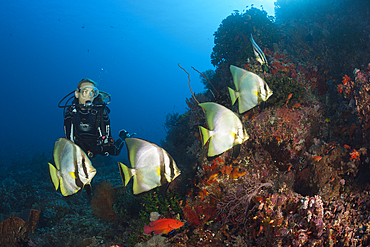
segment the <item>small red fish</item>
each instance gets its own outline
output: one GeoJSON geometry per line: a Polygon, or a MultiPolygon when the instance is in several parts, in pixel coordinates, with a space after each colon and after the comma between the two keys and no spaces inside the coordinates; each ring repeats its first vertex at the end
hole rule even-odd
{"type": "Polygon", "coordinates": [[[343,147],[346,149],[350,150],[352,148],[348,145],[346,144],[345,143],[343,147]]]}
{"type": "Polygon", "coordinates": [[[183,226],[184,224],[183,222],[173,219],[159,219],[161,220],[152,221],[149,226],[147,225],[144,226],[144,233],[146,234],[150,234],[153,230],[155,234],[166,234],[170,232],[175,229],[177,229],[183,226]]]}
{"type": "Polygon", "coordinates": [[[318,161],[322,159],[322,156],[316,156],[312,159],[315,161],[318,161]]]}
{"type": "Polygon", "coordinates": [[[287,105],[293,94],[291,92],[288,96],[286,103],[286,105],[287,105]]]}

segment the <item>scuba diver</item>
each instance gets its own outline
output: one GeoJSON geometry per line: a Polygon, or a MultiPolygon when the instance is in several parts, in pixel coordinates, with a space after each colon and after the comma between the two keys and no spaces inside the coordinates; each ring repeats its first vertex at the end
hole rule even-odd
{"type": "Polygon", "coordinates": [[[110,102],[110,96],[108,93],[98,90],[94,81],[87,78],[81,80],[78,84],[77,89],[66,96],[59,102],[58,106],[64,109],[64,129],[66,138],[77,144],[91,159],[98,154],[107,156],[111,155],[115,156],[119,155],[121,150],[124,145],[125,139],[136,134],[136,133],[130,134],[125,130],[119,131],[119,137],[115,142],[111,135],[111,131],[109,115],[110,111],[107,106],[110,102]],[[66,101],[64,106],[59,105],[70,95],[72,96],[66,101]],[[71,106],[67,103],[72,99],[71,106]]]}

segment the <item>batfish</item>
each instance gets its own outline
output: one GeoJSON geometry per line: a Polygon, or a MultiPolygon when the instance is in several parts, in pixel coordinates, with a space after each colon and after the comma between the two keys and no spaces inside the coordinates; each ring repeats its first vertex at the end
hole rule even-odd
{"type": "Polygon", "coordinates": [[[178,169],[174,160],[164,149],[155,144],[145,140],[137,138],[125,138],[128,152],[128,156],[131,168],[122,163],[118,163],[122,179],[125,187],[133,176],[133,194],[139,194],[159,186],[170,183],[172,181],[182,172],[178,169]]]}
{"type": "Polygon", "coordinates": [[[90,160],[83,150],[79,146],[75,144],[71,141],[65,138],[60,138],[56,141],[53,153],[54,161],[56,167],[49,163],[49,170],[52,181],[57,191],[60,184],[60,189],[63,196],[68,196],[74,194],[86,185],[90,185],[92,179],[96,173],[96,169],[92,165],[90,160]]]}
{"type": "MultiPolygon", "coordinates": [[[[209,141],[208,156],[211,157],[218,155],[228,150],[236,145],[241,144],[249,138],[249,137],[244,128],[242,123],[237,115],[233,112],[227,108],[219,104],[212,102],[208,102],[199,104],[205,111],[206,115],[206,120],[210,130],[207,129],[201,126],[199,127],[202,138],[203,146],[209,141]]],[[[238,156],[238,153],[233,155],[238,156]]]]}
{"type": "Polygon", "coordinates": [[[241,114],[251,109],[262,102],[267,100],[273,93],[266,83],[262,78],[257,75],[253,73],[235,66],[231,65],[230,70],[233,76],[233,79],[236,90],[229,88],[230,97],[233,105],[238,98],[239,108],[239,113],[241,114]]]}

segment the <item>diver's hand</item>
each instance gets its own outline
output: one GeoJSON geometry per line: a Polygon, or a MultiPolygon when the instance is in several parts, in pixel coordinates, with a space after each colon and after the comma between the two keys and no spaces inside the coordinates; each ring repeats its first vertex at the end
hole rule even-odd
{"type": "Polygon", "coordinates": [[[128,134],[127,137],[129,138],[137,134],[138,133],[130,133],[132,134],[128,134]]]}
{"type": "Polygon", "coordinates": [[[137,134],[135,133],[131,133],[133,134],[127,133],[129,132],[123,129],[120,131],[119,132],[119,136],[122,140],[126,140],[124,139],[129,138],[137,134]]]}

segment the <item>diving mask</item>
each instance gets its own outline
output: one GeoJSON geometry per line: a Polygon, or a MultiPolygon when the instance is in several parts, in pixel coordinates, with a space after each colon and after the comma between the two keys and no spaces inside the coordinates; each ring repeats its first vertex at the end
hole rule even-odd
{"type": "Polygon", "coordinates": [[[90,86],[86,86],[80,89],[77,89],[77,92],[81,93],[81,96],[84,98],[90,98],[94,99],[98,96],[100,92],[96,87],[90,86]]]}

